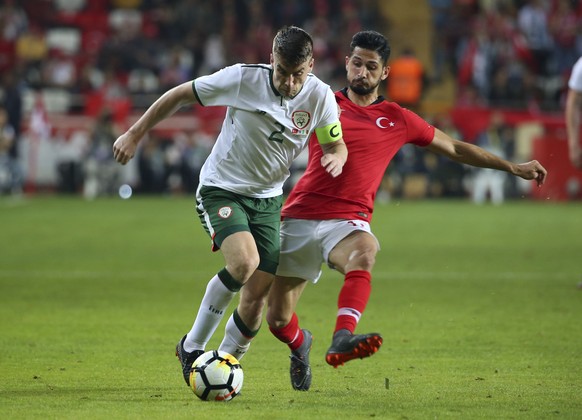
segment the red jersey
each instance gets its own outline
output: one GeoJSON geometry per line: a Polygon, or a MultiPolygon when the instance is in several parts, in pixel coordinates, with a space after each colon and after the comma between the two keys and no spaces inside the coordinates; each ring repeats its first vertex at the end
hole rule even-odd
{"type": "Polygon", "coordinates": [[[315,135],[311,137],[309,145],[309,159],[307,169],[291,192],[282,210],[282,216],[303,219],[325,220],[330,219],[354,219],[371,221],[376,194],[389,163],[400,148],[408,142],[422,147],[429,145],[434,137],[434,128],[416,114],[380,97],[377,101],[366,107],[358,106],[348,99],[346,89],[335,93],[336,100],[341,110],[340,119],[343,135],[348,151],[348,158],[341,174],[335,178],[326,173],[320,162],[323,153],[315,135]]]}

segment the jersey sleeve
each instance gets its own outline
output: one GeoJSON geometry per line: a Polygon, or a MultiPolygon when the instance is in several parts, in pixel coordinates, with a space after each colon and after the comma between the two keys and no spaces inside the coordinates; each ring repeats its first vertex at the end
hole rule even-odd
{"type": "Polygon", "coordinates": [[[407,136],[409,140],[408,142],[422,147],[428,146],[433,140],[435,131],[434,127],[412,111],[402,108],[404,118],[406,122],[408,132],[407,136]]]}
{"type": "Polygon", "coordinates": [[[329,86],[325,85],[323,93],[325,96],[322,113],[322,117],[319,123],[315,128],[319,128],[326,127],[339,122],[339,112],[338,105],[335,99],[335,95],[329,86]]]}
{"type": "Polygon", "coordinates": [[[226,67],[212,74],[199,77],[194,80],[192,84],[193,91],[199,103],[204,106],[234,106],[239,95],[242,76],[241,65],[235,65],[226,67]]]}

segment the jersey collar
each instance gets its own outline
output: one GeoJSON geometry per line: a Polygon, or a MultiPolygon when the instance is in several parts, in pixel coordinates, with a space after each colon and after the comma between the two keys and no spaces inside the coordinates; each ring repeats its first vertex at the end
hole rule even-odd
{"type": "Polygon", "coordinates": [[[269,83],[271,88],[276,97],[282,96],[275,87],[273,83],[273,71],[272,65],[269,69],[269,83]]]}

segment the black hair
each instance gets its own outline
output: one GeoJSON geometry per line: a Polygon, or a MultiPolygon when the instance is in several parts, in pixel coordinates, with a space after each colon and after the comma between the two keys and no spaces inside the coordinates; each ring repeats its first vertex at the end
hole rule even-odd
{"type": "Polygon", "coordinates": [[[273,53],[278,55],[278,56],[286,65],[297,66],[301,64],[313,56],[313,41],[311,36],[304,30],[295,26],[286,26],[279,30],[276,35],[273,42],[273,53]]]}
{"type": "Polygon", "coordinates": [[[356,47],[359,47],[364,49],[376,51],[381,58],[383,64],[386,64],[390,56],[391,50],[388,40],[381,34],[375,31],[369,30],[364,31],[360,31],[353,36],[350,46],[350,56],[356,47]]]}

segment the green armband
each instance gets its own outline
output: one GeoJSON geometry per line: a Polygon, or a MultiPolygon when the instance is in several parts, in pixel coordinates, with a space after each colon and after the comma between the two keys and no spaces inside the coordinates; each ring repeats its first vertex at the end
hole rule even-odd
{"type": "Polygon", "coordinates": [[[334,142],[342,138],[342,130],[341,125],[339,121],[331,124],[324,127],[316,128],[315,132],[317,136],[319,144],[325,144],[334,142]]]}

